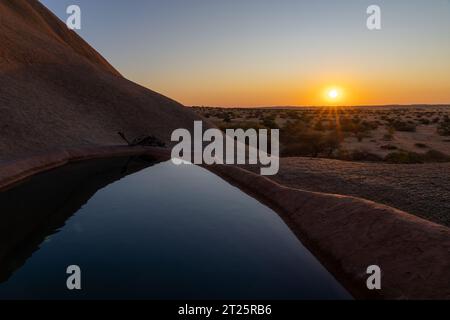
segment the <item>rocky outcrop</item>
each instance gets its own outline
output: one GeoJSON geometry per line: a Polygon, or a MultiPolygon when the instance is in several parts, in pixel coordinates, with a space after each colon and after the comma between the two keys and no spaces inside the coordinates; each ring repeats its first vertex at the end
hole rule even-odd
{"type": "Polygon", "coordinates": [[[121,131],[131,138],[143,135],[151,135],[164,142],[170,142],[170,133],[177,128],[192,128],[194,120],[199,119],[191,110],[168,98],[125,79],[98,53],[41,4],[36,0],[0,0],[0,161],[63,148],[102,145],[115,145],[124,143],[116,132],[121,131]]]}

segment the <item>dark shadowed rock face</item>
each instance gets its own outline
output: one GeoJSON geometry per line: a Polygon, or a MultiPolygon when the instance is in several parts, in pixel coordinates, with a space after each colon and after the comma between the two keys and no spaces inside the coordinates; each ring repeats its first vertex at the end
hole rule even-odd
{"type": "Polygon", "coordinates": [[[152,135],[163,141],[168,142],[172,131],[177,128],[191,128],[198,116],[177,102],[129,81],[122,77],[105,59],[36,0],[0,0],[0,160],[6,160],[54,149],[93,145],[123,144],[123,140],[116,133],[121,131],[132,137],[143,135],[152,135]]]}

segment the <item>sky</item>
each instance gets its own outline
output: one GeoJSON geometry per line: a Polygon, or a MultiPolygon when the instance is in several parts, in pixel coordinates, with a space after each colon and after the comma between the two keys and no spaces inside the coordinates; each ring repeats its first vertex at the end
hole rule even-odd
{"type": "Polygon", "coordinates": [[[66,7],[72,4],[80,5],[82,15],[82,29],[77,32],[97,50],[128,79],[166,95],[186,105],[220,106],[224,107],[317,105],[439,104],[450,104],[450,0],[203,0],[40,0],[63,20],[67,20],[66,7]],[[368,5],[380,5],[382,30],[369,31],[366,25],[368,5]]]}

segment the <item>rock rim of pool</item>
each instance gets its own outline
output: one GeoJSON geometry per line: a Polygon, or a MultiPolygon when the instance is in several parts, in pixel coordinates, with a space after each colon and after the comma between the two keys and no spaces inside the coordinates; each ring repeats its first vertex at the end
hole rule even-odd
{"type": "MultiPolygon", "coordinates": [[[[280,215],[301,240],[336,278],[357,298],[402,299],[450,299],[450,228],[420,218],[394,208],[356,197],[320,193],[285,187],[267,178],[235,166],[225,165],[213,165],[206,168],[272,208],[280,215]],[[369,291],[366,286],[367,275],[366,270],[369,265],[379,265],[382,271],[382,290],[369,291]]],[[[170,160],[170,150],[152,147],[104,146],[74,148],[33,155],[26,158],[0,163],[0,190],[11,188],[16,184],[36,174],[74,162],[102,158],[144,155],[156,161],[170,160]]]]}

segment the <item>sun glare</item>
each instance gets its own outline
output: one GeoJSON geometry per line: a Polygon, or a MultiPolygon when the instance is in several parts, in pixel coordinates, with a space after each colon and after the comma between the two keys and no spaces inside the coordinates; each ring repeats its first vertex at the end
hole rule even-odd
{"type": "Polygon", "coordinates": [[[328,93],[329,98],[334,99],[335,99],[339,96],[339,92],[335,89],[331,90],[328,93]]]}
{"type": "Polygon", "coordinates": [[[337,87],[332,87],[325,90],[325,100],[330,103],[335,104],[341,102],[342,102],[343,96],[343,90],[337,87]]]}

